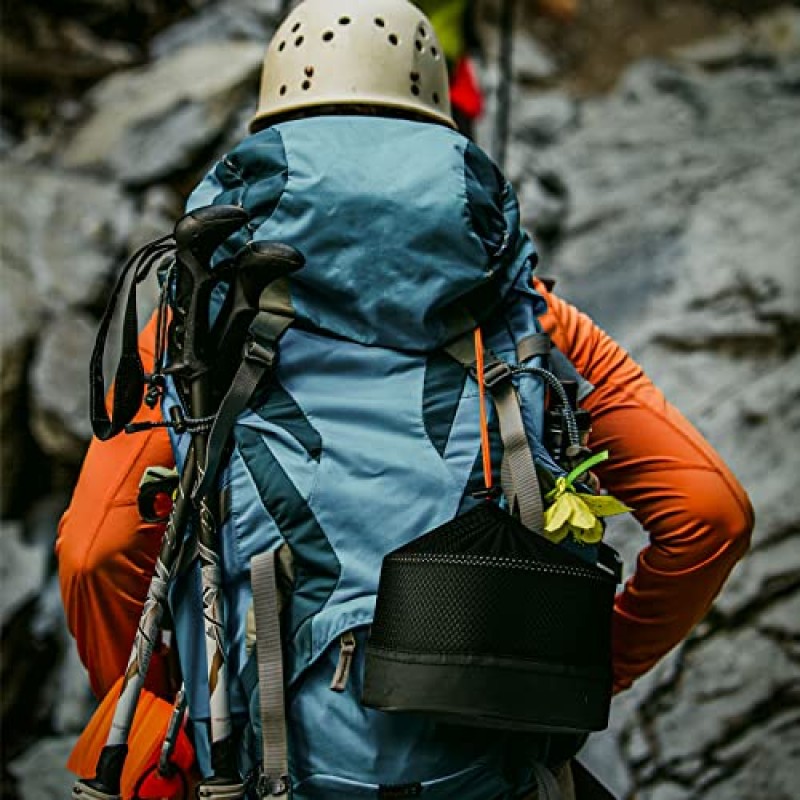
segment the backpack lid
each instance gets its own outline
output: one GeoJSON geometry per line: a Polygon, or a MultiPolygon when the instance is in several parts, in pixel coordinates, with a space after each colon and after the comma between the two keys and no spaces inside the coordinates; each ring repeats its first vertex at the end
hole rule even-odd
{"type": "Polygon", "coordinates": [[[248,138],[223,159],[190,198],[189,207],[214,202],[240,202],[254,221],[228,243],[233,252],[249,240],[278,240],[295,247],[305,255],[306,267],[291,278],[291,294],[298,325],[318,329],[362,344],[429,353],[491,316],[514,286],[529,284],[535,248],[519,227],[519,209],[513,190],[486,154],[461,134],[439,125],[393,118],[352,116],[320,116],[278,124],[248,138]]]}

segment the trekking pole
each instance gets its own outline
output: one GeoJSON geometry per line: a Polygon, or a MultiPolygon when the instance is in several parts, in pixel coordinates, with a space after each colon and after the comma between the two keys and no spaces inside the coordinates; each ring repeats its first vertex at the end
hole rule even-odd
{"type": "MultiPolygon", "coordinates": [[[[167,590],[178,562],[183,534],[193,509],[191,496],[197,477],[197,448],[193,439],[190,444],[174,503],[166,528],[124,676],[107,740],[99,758],[95,777],[78,779],[72,790],[72,800],[121,800],[120,790],[121,776],[128,748],[127,744],[136,708],[151,659],[167,599],[167,590]]],[[[232,233],[240,228],[247,219],[247,214],[238,207],[220,206],[201,209],[187,216],[193,221],[189,232],[185,216],[176,226],[176,234],[183,223],[183,255],[188,251],[197,258],[208,257],[232,233]]],[[[185,363],[187,353],[194,367],[203,374],[205,366],[198,361],[199,349],[193,340],[195,329],[184,323],[182,349],[185,363]]],[[[202,318],[195,294],[209,292],[211,288],[199,281],[190,287],[189,305],[183,323],[202,318]]]]}
{"type": "MultiPolygon", "coordinates": [[[[198,475],[193,499],[199,513],[198,545],[201,572],[209,696],[212,776],[202,781],[197,790],[197,798],[225,800],[243,797],[245,789],[237,770],[231,722],[228,691],[219,534],[214,504],[215,493],[211,491],[219,465],[219,458],[208,460],[209,438],[207,430],[202,429],[196,434],[197,468],[198,475]]],[[[233,265],[232,301],[222,331],[211,337],[218,342],[215,361],[223,368],[242,359],[242,348],[247,330],[246,326],[258,310],[259,297],[268,285],[298,268],[296,250],[276,243],[258,242],[249,244],[238,253],[233,265]]],[[[194,416],[204,418],[215,411],[210,377],[208,372],[191,384],[191,408],[194,416]]]]}

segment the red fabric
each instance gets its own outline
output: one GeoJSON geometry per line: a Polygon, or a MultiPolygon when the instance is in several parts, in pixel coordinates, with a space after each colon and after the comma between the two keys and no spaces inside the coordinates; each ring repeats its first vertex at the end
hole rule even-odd
{"type": "Polygon", "coordinates": [[[458,109],[469,119],[477,119],[483,113],[484,101],[474,68],[468,56],[462,56],[456,64],[450,83],[450,94],[451,104],[458,109]]]}

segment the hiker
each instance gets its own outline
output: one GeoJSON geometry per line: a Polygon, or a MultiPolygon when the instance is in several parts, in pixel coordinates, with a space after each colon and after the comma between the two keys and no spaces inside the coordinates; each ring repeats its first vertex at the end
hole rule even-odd
{"type": "MultiPolygon", "coordinates": [[[[293,12],[276,34],[266,60],[260,105],[249,137],[211,171],[190,200],[193,208],[213,202],[240,202],[259,219],[286,221],[279,236],[292,239],[291,224],[302,217],[303,201],[326,212],[293,243],[312,265],[330,261],[341,267],[340,299],[325,306],[331,324],[365,345],[370,333],[361,324],[358,287],[347,289],[349,258],[368,273],[389,268],[391,252],[374,264],[371,248],[382,248],[395,232],[377,213],[370,194],[358,196],[362,186],[384,201],[399,200],[389,213],[416,250],[390,266],[419,264],[419,270],[436,269],[436,259],[457,269],[456,248],[483,246],[496,235],[493,224],[514,215],[497,209],[500,176],[487,170],[485,157],[455,132],[446,99],[447,76],[427,19],[402,0],[370,3],[367,18],[358,15],[358,3],[308,0],[293,12]],[[330,158],[354,191],[340,207],[315,180],[330,158]],[[408,67],[417,39],[397,36],[390,23],[411,17],[430,56],[417,71],[408,67]],[[363,58],[348,58],[348,49],[324,47],[336,38],[377,50],[383,70],[363,70],[363,58]],[[483,211],[470,210],[470,231],[455,227],[433,232],[428,227],[442,208],[443,219],[467,219],[461,192],[475,196],[483,211]],[[458,174],[442,159],[445,151],[463,171],[467,158],[472,171],[469,193],[457,178],[444,195],[429,177],[458,174]],[[376,155],[364,146],[364,136],[378,153],[382,142],[392,144],[387,169],[399,157],[403,174],[393,167],[391,188],[373,169],[376,155]],[[341,216],[333,229],[327,217],[333,207],[341,216]],[[290,59],[284,68],[274,59],[286,49],[290,59]],[[290,71],[302,62],[300,82],[290,71]],[[289,199],[278,201],[289,182],[289,199]],[[331,150],[317,146],[324,135],[331,150]],[[283,160],[296,158],[294,172],[283,160]],[[419,229],[406,224],[418,218],[419,229]]],[[[613,691],[623,691],[683,639],[708,610],[733,566],[747,549],[754,519],[747,495],[710,445],[665,399],[623,349],[589,319],[536,278],[530,298],[541,311],[540,326],[593,389],[582,402],[592,419],[589,443],[593,451],[611,450],[612,458],[593,467],[603,488],[631,508],[650,538],[615,604],[613,622],[613,691]]],[[[138,509],[139,483],[146,468],[174,466],[173,446],[163,426],[91,444],[72,501],[62,520],[56,545],[62,593],[68,621],[97,697],[105,697],[123,674],[159,548],[163,525],[143,522],[138,509]]],[[[326,451],[296,398],[287,393],[271,408],[287,417],[294,457],[314,468],[326,451]]],[[[145,686],[158,720],[144,729],[157,731],[167,716],[176,687],[168,647],[155,653],[145,686]]],[[[416,758],[432,771],[427,745],[408,742],[376,755],[363,768],[391,772],[416,758]]],[[[291,480],[281,483],[283,494],[263,496],[271,521],[287,511],[305,514],[310,498],[296,501],[291,480]]],[[[381,289],[375,303],[399,303],[408,273],[380,273],[389,284],[381,289]]],[[[155,316],[139,336],[147,373],[153,371],[158,330],[155,316]]],[[[344,737],[310,720],[301,737],[292,740],[295,756],[309,741],[344,737]]],[[[312,796],[341,796],[344,779],[311,777],[309,786],[337,786],[312,796]]],[[[397,344],[411,332],[403,317],[384,318],[397,344]]],[[[336,659],[337,643],[324,641],[316,654],[320,670],[336,659]]],[[[474,741],[466,738],[461,754],[465,763],[484,763],[474,741]]],[[[161,422],[161,409],[142,406],[135,422],[161,422]]],[[[136,754],[131,740],[129,758],[144,767],[153,753],[136,754]]],[[[315,538],[303,553],[311,560],[326,541],[315,538]]],[[[237,510],[245,517],[258,511],[267,523],[267,512],[254,506],[237,510]]],[[[314,358],[328,364],[334,353],[317,351],[314,358]]],[[[458,797],[491,797],[477,788],[458,797]]],[[[281,357],[292,368],[292,348],[287,346],[281,357]]],[[[316,758],[316,750],[300,754],[305,765],[316,758]]],[[[284,475],[263,455],[276,480],[284,475]]],[[[380,796],[417,796],[391,793],[394,779],[380,796]]],[[[314,681],[330,682],[332,676],[314,674],[314,681]]],[[[519,231],[512,231],[520,248],[526,246],[519,231]]],[[[295,344],[309,333],[293,330],[295,344]]],[[[456,736],[446,752],[458,752],[456,736]]],[[[347,394],[327,398],[348,403],[347,394]]],[[[184,580],[174,594],[190,590],[184,580]]],[[[349,403],[366,402],[352,393],[349,403]]]]}

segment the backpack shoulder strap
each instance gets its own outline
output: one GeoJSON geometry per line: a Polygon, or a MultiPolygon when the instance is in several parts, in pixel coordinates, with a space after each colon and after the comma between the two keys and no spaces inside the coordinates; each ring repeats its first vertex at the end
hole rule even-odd
{"type": "MultiPolygon", "coordinates": [[[[527,437],[520,407],[520,400],[512,380],[513,370],[511,366],[488,350],[485,355],[484,375],[485,385],[492,395],[498,416],[501,439],[504,447],[501,480],[502,488],[510,509],[519,509],[520,520],[528,528],[540,533],[544,530],[543,505],[538,478],[533,457],[527,437]]],[[[471,372],[475,371],[476,357],[473,335],[471,331],[461,336],[444,348],[447,353],[471,372]]]]}

